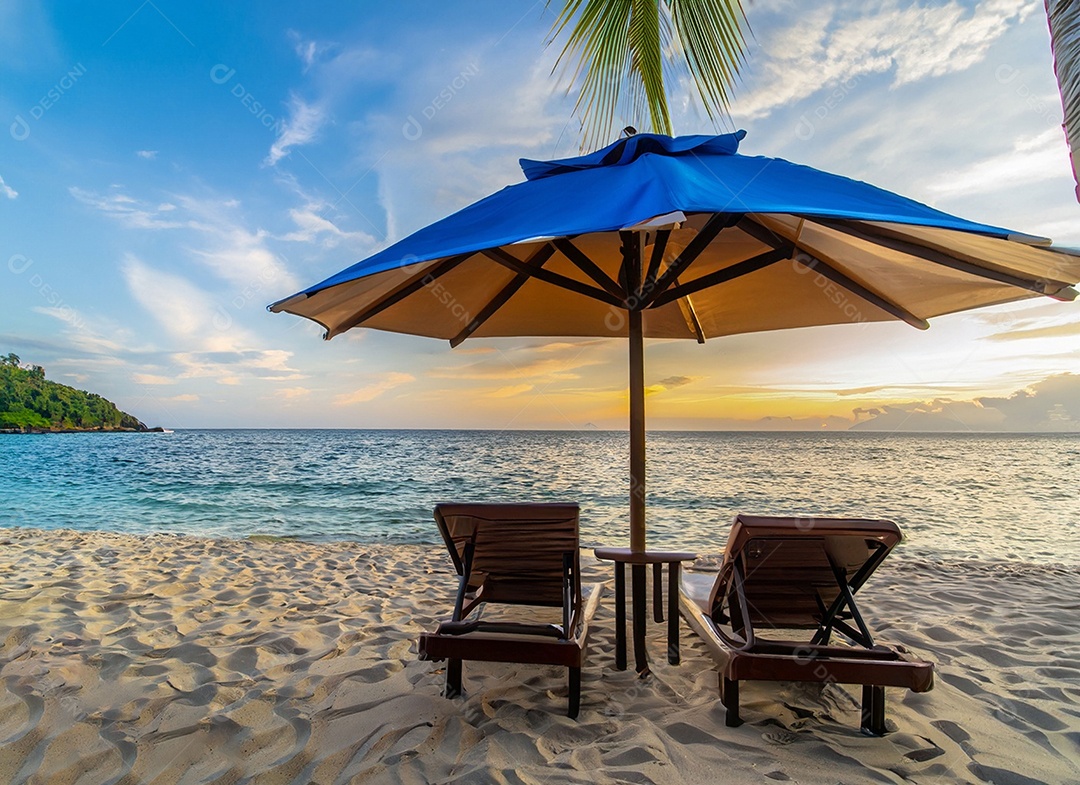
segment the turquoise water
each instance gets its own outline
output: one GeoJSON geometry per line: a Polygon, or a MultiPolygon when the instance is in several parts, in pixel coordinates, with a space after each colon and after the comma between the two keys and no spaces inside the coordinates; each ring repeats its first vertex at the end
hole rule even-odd
{"type": "MultiPolygon", "coordinates": [[[[612,432],[262,430],[194,430],[165,434],[72,434],[0,437],[0,525],[142,533],[163,532],[230,538],[261,534],[307,539],[438,543],[430,509],[437,501],[578,501],[582,507],[582,539],[585,544],[627,545],[628,436],[612,432]]],[[[648,434],[649,546],[720,551],[733,514],[844,515],[895,519],[907,536],[906,549],[923,557],[1080,565],[1080,435],[956,435],[817,433],[652,433],[648,434]]]]}

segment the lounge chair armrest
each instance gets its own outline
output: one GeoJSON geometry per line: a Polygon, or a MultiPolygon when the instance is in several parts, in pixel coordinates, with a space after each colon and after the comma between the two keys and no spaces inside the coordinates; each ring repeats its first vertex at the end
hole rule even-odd
{"type": "Polygon", "coordinates": [[[740,651],[750,650],[754,644],[750,641],[745,640],[737,636],[728,634],[723,628],[716,623],[712,622],[715,632],[727,646],[733,650],[740,651]]]}
{"type": "Polygon", "coordinates": [[[574,585],[576,578],[573,569],[575,552],[563,552],[563,612],[562,616],[563,626],[563,638],[568,639],[574,636],[571,626],[572,620],[572,613],[575,599],[574,585]]]}
{"type": "MultiPolygon", "coordinates": [[[[456,622],[461,620],[466,613],[465,608],[465,603],[468,598],[468,586],[470,581],[474,549],[474,543],[470,542],[464,546],[464,561],[460,578],[458,592],[456,597],[452,619],[456,622]]],[[[476,604],[474,600],[469,606],[469,610],[476,604]]]]}
{"type": "Polygon", "coordinates": [[[741,644],[735,644],[734,648],[749,648],[755,645],[755,636],[748,602],[746,597],[745,586],[744,566],[741,559],[734,564],[733,575],[733,586],[740,613],[741,622],[745,632],[745,640],[727,637],[718,629],[722,636],[726,638],[729,645],[733,645],[731,641],[742,640],[741,644]]]}
{"type": "Polygon", "coordinates": [[[604,594],[608,582],[602,581],[586,585],[582,590],[582,601],[573,616],[567,639],[572,640],[581,638],[588,625],[597,612],[600,601],[604,594]]]}
{"type": "Polygon", "coordinates": [[[562,630],[556,625],[546,625],[509,622],[485,622],[481,620],[473,620],[469,621],[453,621],[443,622],[438,628],[437,633],[441,635],[461,635],[477,632],[536,635],[563,638],[562,630]]]}

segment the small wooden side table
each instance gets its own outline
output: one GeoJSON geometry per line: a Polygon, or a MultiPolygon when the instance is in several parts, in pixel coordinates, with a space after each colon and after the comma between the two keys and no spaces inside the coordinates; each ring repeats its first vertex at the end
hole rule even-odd
{"type": "Polygon", "coordinates": [[[679,591],[681,562],[696,560],[697,554],[689,552],[675,552],[655,551],[635,552],[628,548],[601,547],[594,549],[594,556],[600,560],[611,561],[615,563],[616,639],[616,668],[625,671],[627,663],[625,618],[626,614],[625,565],[630,564],[632,568],[632,588],[634,647],[636,671],[643,676],[648,672],[648,662],[645,647],[645,567],[650,563],[653,567],[654,585],[653,608],[655,622],[663,622],[662,572],[664,564],[668,565],[668,663],[680,664],[679,637],[679,591]]]}

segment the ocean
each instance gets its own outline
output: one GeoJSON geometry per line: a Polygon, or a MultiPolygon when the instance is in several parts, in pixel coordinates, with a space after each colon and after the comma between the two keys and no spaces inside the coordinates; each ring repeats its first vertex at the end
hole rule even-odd
{"type": "MultiPolygon", "coordinates": [[[[395,430],[186,430],[163,434],[59,434],[0,436],[0,526],[246,538],[257,534],[311,540],[439,544],[431,507],[441,501],[577,501],[582,507],[582,545],[628,545],[628,435],[622,432],[395,430]]],[[[896,521],[907,536],[903,549],[920,559],[1080,565],[1080,435],[655,432],[648,433],[648,547],[719,553],[734,513],[885,518],[896,521]]]]}

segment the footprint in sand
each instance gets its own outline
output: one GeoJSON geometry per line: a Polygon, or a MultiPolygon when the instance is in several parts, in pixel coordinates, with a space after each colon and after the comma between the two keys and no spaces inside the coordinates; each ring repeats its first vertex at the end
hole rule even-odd
{"type": "Polygon", "coordinates": [[[962,727],[953,721],[945,720],[938,720],[930,722],[932,725],[946,735],[952,741],[959,744],[969,741],[972,737],[962,727]]]}
{"type": "Polygon", "coordinates": [[[681,744],[698,744],[715,745],[721,743],[717,737],[697,727],[684,722],[677,722],[667,727],[666,730],[674,740],[681,744]]]}
{"type": "Polygon", "coordinates": [[[944,750],[935,746],[928,748],[915,750],[905,753],[904,757],[915,762],[925,762],[938,757],[944,754],[944,750]]]}
{"type": "Polygon", "coordinates": [[[781,746],[790,745],[798,740],[798,735],[785,729],[773,729],[762,734],[762,738],[769,743],[781,746]]]}

